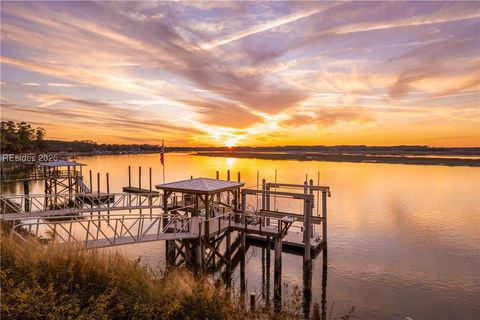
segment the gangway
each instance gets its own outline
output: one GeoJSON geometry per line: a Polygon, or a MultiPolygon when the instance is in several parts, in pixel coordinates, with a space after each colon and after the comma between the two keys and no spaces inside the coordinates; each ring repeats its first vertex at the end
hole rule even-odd
{"type": "Polygon", "coordinates": [[[76,215],[88,212],[97,212],[125,210],[155,209],[159,209],[163,207],[162,198],[157,195],[153,196],[147,196],[140,194],[116,193],[78,193],[73,195],[65,194],[44,194],[26,195],[0,196],[0,218],[4,220],[18,220],[35,217],[40,218],[54,216],[76,215]]]}
{"type": "Polygon", "coordinates": [[[98,215],[63,215],[57,214],[52,216],[10,215],[2,220],[14,222],[10,235],[25,241],[29,237],[46,240],[46,235],[50,236],[49,241],[64,244],[71,242],[80,243],[82,247],[91,248],[107,247],[145,242],[165,240],[187,240],[200,239],[206,236],[210,237],[221,234],[227,231],[237,231],[276,237],[283,237],[294,220],[282,219],[277,219],[276,223],[271,221],[271,226],[265,228],[263,217],[231,212],[209,219],[197,216],[187,217],[166,212],[161,214],[110,214],[102,213],[98,215]],[[249,223],[252,217],[260,219],[261,223],[255,224],[249,223]],[[164,219],[168,219],[167,224],[163,223],[164,219]]]}
{"type": "Polygon", "coordinates": [[[77,182],[78,186],[82,193],[91,193],[91,191],[88,187],[84,182],[82,177],[77,177],[77,182]]]}

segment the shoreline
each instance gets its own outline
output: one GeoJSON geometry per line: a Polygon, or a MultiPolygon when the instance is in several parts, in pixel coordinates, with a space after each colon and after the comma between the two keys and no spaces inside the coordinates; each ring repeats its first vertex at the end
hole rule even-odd
{"type": "Polygon", "coordinates": [[[198,156],[220,157],[239,158],[261,159],[270,160],[286,160],[309,161],[343,162],[366,163],[406,164],[413,165],[428,165],[451,166],[459,166],[480,167],[480,159],[451,158],[429,157],[408,157],[407,155],[401,156],[375,156],[360,154],[333,154],[311,153],[272,153],[250,152],[198,152],[191,154],[198,156]]]}

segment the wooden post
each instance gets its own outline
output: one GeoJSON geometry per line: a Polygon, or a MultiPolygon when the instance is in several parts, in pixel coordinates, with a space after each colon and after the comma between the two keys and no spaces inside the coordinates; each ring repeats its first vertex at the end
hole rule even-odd
{"type": "Polygon", "coordinates": [[[93,192],[93,188],[92,177],[92,170],[89,170],[89,183],[90,191],[93,192]]]}
{"type": "Polygon", "coordinates": [[[265,303],[268,310],[270,307],[270,300],[271,302],[270,295],[270,269],[271,262],[270,264],[271,256],[271,246],[270,237],[267,237],[267,246],[265,252],[266,250],[266,256],[265,267],[266,271],[265,278],[266,276],[265,285],[265,303]]]}
{"type": "Polygon", "coordinates": [[[139,166],[139,181],[138,179],[139,183],[139,189],[141,189],[141,166],[139,166]]]}
{"type": "MultiPolygon", "coordinates": [[[[152,197],[150,194],[148,197],[148,202],[150,209],[149,208],[150,214],[150,219],[152,219],[153,210],[152,209],[152,197]]],[[[153,168],[149,167],[149,191],[152,191],[152,169],[153,168]]]]}
{"type": "MultiPolygon", "coordinates": [[[[92,170],[89,170],[89,183],[90,191],[91,193],[95,192],[93,190],[93,183],[92,170]]],[[[90,201],[90,209],[91,209],[90,213],[91,217],[93,214],[93,201],[90,201]]],[[[93,196],[92,194],[92,198],[93,200],[93,196]]],[[[87,234],[88,236],[88,233],[87,234]]]]}
{"type": "MultiPolygon", "coordinates": [[[[74,170],[75,175],[74,173],[75,178],[74,182],[75,188],[75,193],[79,193],[79,181],[82,177],[81,173],[80,173],[74,169],[75,171],[74,170]]],[[[81,165],[80,168],[81,170],[81,165]]]]}
{"type": "Polygon", "coordinates": [[[310,308],[312,300],[312,274],[313,269],[312,265],[313,265],[312,261],[310,261],[303,264],[303,303],[304,319],[310,319],[310,308]]]}
{"type": "Polygon", "coordinates": [[[327,244],[327,193],[326,191],[322,191],[322,218],[323,218],[322,222],[323,240],[322,238],[323,244],[325,247],[327,244]]]}
{"type": "MultiPolygon", "coordinates": [[[[304,198],[304,202],[303,215],[304,213],[303,222],[303,241],[305,245],[307,242],[306,233],[305,231],[308,225],[307,222],[307,216],[305,206],[305,200],[304,198]]],[[[304,182],[304,192],[302,193],[307,194],[308,192],[308,185],[306,179],[304,182]]]]}
{"type": "Polygon", "coordinates": [[[152,169],[153,168],[149,167],[149,191],[152,191],[152,169]]]}
{"type": "Polygon", "coordinates": [[[255,292],[251,292],[250,295],[250,311],[255,311],[256,307],[255,305],[256,299],[255,294],[256,296],[255,292]]]}
{"type": "Polygon", "coordinates": [[[44,172],[45,190],[45,194],[48,194],[48,185],[47,172],[46,167],[43,167],[44,172]]]}
{"type": "Polygon", "coordinates": [[[23,182],[24,191],[24,195],[28,196],[29,194],[29,184],[27,179],[26,178],[23,182]]]}
{"type": "Polygon", "coordinates": [[[230,170],[227,170],[227,180],[230,181],[230,170]]]}
{"type": "Polygon", "coordinates": [[[239,171],[237,175],[239,176],[237,178],[238,182],[241,182],[241,174],[239,171]]]}
{"type": "MultiPolygon", "coordinates": [[[[246,290],[245,275],[245,270],[246,248],[246,234],[243,230],[241,233],[240,231],[241,243],[241,261],[240,265],[241,287],[241,294],[244,295],[246,290]]],[[[246,194],[242,192],[241,197],[241,213],[242,211],[241,221],[242,225],[244,225],[246,221],[245,213],[246,205],[246,194]]]]}
{"type": "MultiPolygon", "coordinates": [[[[226,257],[228,262],[227,267],[227,274],[228,272],[230,276],[231,274],[231,267],[232,263],[231,258],[231,233],[228,229],[226,232],[226,257]]],[[[230,283],[227,282],[227,286],[230,286],[230,283]]]]}
{"type": "Polygon", "coordinates": [[[106,176],[106,183],[107,193],[110,193],[109,184],[109,174],[107,171],[106,176]]]}
{"type": "Polygon", "coordinates": [[[202,268],[202,264],[201,247],[201,243],[197,241],[195,244],[194,250],[195,252],[195,257],[196,263],[198,270],[201,270],[202,268]]]}
{"type": "Polygon", "coordinates": [[[202,261],[201,259],[202,266],[202,270],[205,271],[206,271],[207,268],[206,263],[206,245],[203,240],[202,242],[201,240],[201,255],[202,261]]]}
{"type": "Polygon", "coordinates": [[[191,248],[191,244],[190,242],[186,242],[184,247],[185,253],[185,265],[190,267],[191,265],[192,255],[191,248]]]}
{"type": "MultiPolygon", "coordinates": [[[[97,193],[98,191],[97,200],[100,208],[101,199],[100,192],[100,174],[101,173],[97,172],[97,193]]],[[[100,221],[100,217],[101,213],[99,210],[98,212],[99,228],[101,223],[100,221]]]]}
{"type": "MultiPolygon", "coordinates": [[[[205,196],[205,219],[208,220],[210,217],[209,197],[207,193],[205,196]]],[[[207,241],[209,240],[210,230],[209,231],[210,222],[209,224],[210,221],[205,221],[205,241],[207,241]]]]}
{"type": "Polygon", "coordinates": [[[100,174],[101,173],[97,172],[97,192],[100,193],[100,174]]]}
{"type": "Polygon", "coordinates": [[[29,182],[26,178],[23,182],[24,191],[25,199],[25,212],[29,212],[30,210],[30,200],[28,196],[29,196],[29,182]]]}
{"type": "Polygon", "coordinates": [[[57,196],[56,198],[57,192],[58,176],[58,174],[55,174],[54,177],[54,189],[55,199],[55,203],[57,200],[57,196]]]}
{"type": "Polygon", "coordinates": [[[266,180],[264,179],[262,179],[262,189],[263,193],[262,191],[261,203],[261,207],[262,211],[266,210],[266,205],[265,201],[266,197],[265,193],[266,189],[265,183],[266,185],[266,180]]]}
{"type": "Polygon", "coordinates": [[[194,242],[195,260],[198,270],[201,270],[203,265],[202,252],[201,247],[202,231],[201,233],[202,222],[199,222],[198,228],[199,236],[198,240],[194,242]]]}
{"type": "Polygon", "coordinates": [[[326,315],[327,305],[326,297],[327,291],[326,292],[327,286],[327,277],[328,267],[327,252],[325,247],[323,250],[323,254],[322,275],[322,283],[321,304],[321,310],[322,310],[321,314],[321,319],[326,319],[326,315]]]}
{"type": "MultiPolygon", "coordinates": [[[[109,209],[110,205],[110,197],[109,180],[109,174],[107,171],[106,176],[106,191],[108,195],[109,198],[107,200],[107,206],[109,209]]],[[[107,214],[108,220],[109,222],[110,216],[110,212],[111,211],[107,210],[107,214]]]]}
{"type": "Polygon", "coordinates": [[[70,166],[67,166],[67,170],[68,184],[68,189],[69,197],[70,197],[73,191],[71,175],[70,168],[70,166]]]}
{"type": "Polygon", "coordinates": [[[305,199],[304,202],[304,214],[305,218],[304,233],[304,239],[305,243],[304,252],[304,262],[310,262],[311,260],[311,232],[310,234],[311,228],[311,217],[312,213],[311,200],[309,199],[305,199]]]}
{"type": "Polygon", "coordinates": [[[275,251],[274,274],[274,308],[275,312],[280,312],[282,303],[282,290],[281,286],[282,278],[282,240],[280,237],[276,237],[274,241],[275,245],[275,251]]]}
{"type": "Polygon", "coordinates": [[[131,187],[131,166],[128,166],[128,186],[131,187]]]}
{"type": "MultiPolygon", "coordinates": [[[[312,196],[311,207],[311,214],[312,218],[314,214],[314,210],[313,210],[315,206],[314,201],[315,197],[313,196],[314,194],[314,190],[313,179],[310,179],[309,184],[310,184],[310,188],[309,192],[313,197],[312,196]]],[[[310,237],[313,238],[314,236],[314,224],[310,222],[310,237]]]]}
{"type": "Polygon", "coordinates": [[[217,169],[216,174],[216,179],[219,179],[219,172],[217,169]]]}
{"type": "Polygon", "coordinates": [[[174,265],[175,263],[176,250],[175,245],[175,240],[168,240],[167,242],[166,240],[167,246],[168,256],[168,260],[171,265],[174,265]]]}
{"type": "Polygon", "coordinates": [[[269,191],[270,193],[270,188],[268,184],[266,186],[266,190],[264,191],[268,191],[265,194],[266,206],[266,210],[269,211],[270,211],[271,207],[270,209],[270,195],[269,191]]]}

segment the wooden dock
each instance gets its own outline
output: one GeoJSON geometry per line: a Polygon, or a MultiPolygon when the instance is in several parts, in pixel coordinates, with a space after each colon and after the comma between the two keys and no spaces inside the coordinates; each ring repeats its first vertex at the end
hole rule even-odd
{"type": "Polygon", "coordinates": [[[67,170],[68,180],[52,173],[63,163],[51,165],[49,178],[46,182],[45,195],[0,196],[2,210],[0,219],[12,223],[10,234],[26,241],[30,236],[40,240],[45,229],[53,235],[50,243],[66,244],[73,241],[80,243],[84,248],[117,246],[156,241],[165,241],[166,263],[173,265],[185,265],[207,272],[224,267],[223,273],[231,280],[232,269],[238,262],[242,279],[241,292],[245,294],[245,261],[248,243],[274,250],[275,297],[281,296],[281,284],[282,252],[289,252],[303,256],[304,265],[309,266],[318,253],[327,246],[327,198],[330,194],[330,188],[321,185],[314,186],[312,180],[303,184],[268,183],[263,179],[260,190],[245,188],[238,173],[238,181],[230,181],[230,172],[227,170],[227,180],[214,179],[206,178],[195,178],[156,185],[157,192],[152,190],[152,175],[150,167],[148,189],[142,188],[140,167],[138,186],[131,186],[131,168],[129,167],[128,186],[123,187],[123,193],[110,193],[108,172],[106,176],[106,193],[100,192],[100,174],[97,172],[97,192],[93,192],[92,172],[89,173],[89,186],[84,182],[79,171],[67,170]],[[302,203],[303,209],[294,213],[276,207],[276,197],[302,203]],[[247,197],[255,198],[256,208],[247,202],[247,197]],[[315,202],[317,206],[317,215],[312,214],[315,202]],[[315,225],[319,226],[320,234],[314,233],[315,225]],[[138,210],[138,214],[130,211],[138,210]]]}
{"type": "Polygon", "coordinates": [[[93,205],[112,203],[115,201],[115,196],[111,194],[79,194],[75,196],[75,201],[81,201],[82,203],[89,204],[95,204],[93,205]]]}
{"type": "Polygon", "coordinates": [[[123,192],[135,194],[138,194],[153,197],[158,197],[159,195],[159,193],[151,190],[145,189],[140,188],[136,187],[127,186],[122,188],[123,192]]]}
{"type": "MultiPolygon", "coordinates": [[[[303,238],[303,232],[293,231],[290,230],[282,240],[283,244],[283,251],[286,252],[298,255],[304,255],[305,245],[303,238]]],[[[266,236],[259,235],[253,234],[248,234],[247,239],[250,243],[257,246],[264,247],[268,245],[268,241],[266,236]]],[[[313,256],[315,257],[321,252],[323,244],[321,238],[320,237],[316,238],[310,238],[310,249],[313,256]]],[[[270,241],[271,248],[273,248],[273,242],[270,241]]]]}

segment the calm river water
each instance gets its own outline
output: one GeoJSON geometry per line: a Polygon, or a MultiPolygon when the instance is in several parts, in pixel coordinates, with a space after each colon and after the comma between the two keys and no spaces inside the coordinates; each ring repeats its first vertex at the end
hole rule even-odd
{"type": "MultiPolygon", "coordinates": [[[[242,181],[255,188],[258,170],[259,176],[273,182],[276,168],[279,182],[303,183],[306,174],[317,183],[317,172],[320,172],[320,184],[331,186],[332,194],[328,204],[328,268],[324,271],[321,254],[316,259],[313,266],[312,292],[313,300],[322,301],[322,292],[326,294],[326,304],[329,310],[333,306],[333,315],[344,315],[353,305],[358,319],[404,319],[408,317],[415,319],[478,319],[480,311],[480,168],[354,163],[312,162],[204,157],[185,154],[166,154],[166,182],[203,176],[214,178],[216,169],[221,172],[221,178],[226,178],[226,170],[230,169],[234,178],[240,170],[242,181]]],[[[118,192],[128,184],[127,168],[132,165],[133,186],[138,179],[138,165],[143,169],[142,186],[148,186],[148,168],[152,167],[154,184],[162,183],[162,173],[158,154],[79,157],[77,161],[88,164],[84,169],[84,176],[90,170],[102,173],[102,180],[109,171],[111,191],[118,192]]],[[[164,243],[160,242],[114,248],[131,257],[142,256],[143,261],[153,267],[164,264],[164,243]]],[[[247,292],[262,292],[262,248],[250,246],[247,253],[247,292]]],[[[298,285],[301,289],[304,282],[302,257],[283,253],[283,283],[291,287],[298,285]]],[[[42,182],[31,186],[31,193],[42,193],[42,182]]],[[[23,192],[19,184],[16,188],[4,189],[7,193],[23,192]]]]}

